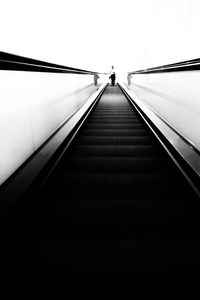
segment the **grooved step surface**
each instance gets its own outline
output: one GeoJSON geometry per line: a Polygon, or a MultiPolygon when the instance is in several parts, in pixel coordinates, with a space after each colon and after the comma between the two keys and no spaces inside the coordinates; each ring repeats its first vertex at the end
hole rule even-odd
{"type": "Polygon", "coordinates": [[[92,145],[88,144],[90,145],[78,145],[72,148],[71,151],[72,155],[79,156],[77,155],[93,157],[91,156],[97,156],[97,157],[102,155],[107,156],[113,156],[132,157],[134,154],[135,158],[137,155],[143,157],[141,156],[146,156],[147,151],[148,152],[148,156],[157,156],[158,152],[159,152],[157,148],[153,145],[130,145],[132,144],[126,145],[104,145],[102,144],[100,148],[99,145],[92,145]]]}
{"type": "Polygon", "coordinates": [[[28,198],[22,210],[18,211],[16,234],[11,243],[10,249],[15,246],[16,254],[13,258],[10,254],[8,263],[12,271],[16,267],[14,273],[20,280],[30,273],[34,277],[45,287],[56,286],[62,286],[72,274],[100,273],[105,274],[115,271],[123,276],[124,272],[128,272],[130,278],[147,275],[151,276],[154,272],[167,274],[169,269],[180,275],[183,270],[192,271],[194,267],[194,261],[198,266],[200,262],[199,223],[199,206],[197,197],[184,177],[137,112],[131,105],[117,86],[108,86],[106,90],[88,118],[40,192],[29,205],[28,198]]]}

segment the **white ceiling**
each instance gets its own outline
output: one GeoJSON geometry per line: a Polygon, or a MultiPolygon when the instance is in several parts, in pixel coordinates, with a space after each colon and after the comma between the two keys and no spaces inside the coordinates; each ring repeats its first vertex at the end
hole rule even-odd
{"type": "Polygon", "coordinates": [[[0,0],[0,50],[52,62],[63,64],[68,66],[103,72],[109,71],[112,64],[121,71],[131,71],[152,66],[200,57],[200,42],[199,38],[200,18],[200,0],[194,0],[69,0],[0,0]]]}

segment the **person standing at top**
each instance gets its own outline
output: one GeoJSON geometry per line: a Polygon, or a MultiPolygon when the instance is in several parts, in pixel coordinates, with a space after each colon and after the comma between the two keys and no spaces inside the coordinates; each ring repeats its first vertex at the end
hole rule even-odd
{"type": "Polygon", "coordinates": [[[114,66],[111,66],[110,77],[108,78],[112,80],[111,81],[112,86],[113,86],[115,85],[116,75],[114,70],[114,66]]]}
{"type": "Polygon", "coordinates": [[[116,76],[114,71],[110,76],[109,79],[111,79],[112,86],[116,85],[115,84],[116,76]]]}

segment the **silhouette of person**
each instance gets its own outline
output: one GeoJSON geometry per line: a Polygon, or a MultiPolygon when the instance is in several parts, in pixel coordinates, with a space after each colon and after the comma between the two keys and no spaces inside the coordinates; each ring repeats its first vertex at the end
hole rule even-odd
{"type": "Polygon", "coordinates": [[[114,71],[110,76],[109,79],[111,79],[112,86],[116,85],[115,84],[115,82],[116,76],[114,71]]]}
{"type": "Polygon", "coordinates": [[[97,75],[99,74],[94,74],[94,85],[96,86],[98,83],[98,79],[101,78],[97,75]]]}

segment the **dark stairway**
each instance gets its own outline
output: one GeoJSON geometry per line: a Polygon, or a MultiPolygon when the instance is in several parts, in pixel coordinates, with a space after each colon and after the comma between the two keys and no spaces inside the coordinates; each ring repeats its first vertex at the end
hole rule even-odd
{"type": "MultiPolygon", "coordinates": [[[[170,272],[179,275],[186,270],[194,270],[195,266],[199,265],[199,240],[198,199],[187,181],[142,119],[117,86],[108,86],[103,95],[56,167],[54,171],[38,195],[32,199],[31,207],[25,205],[21,211],[20,223],[18,231],[11,244],[15,242],[16,255],[12,261],[12,266],[16,266],[18,276],[25,276],[29,282],[33,277],[45,287],[58,287],[65,286],[67,276],[73,276],[81,272],[85,277],[87,273],[120,274],[130,273],[136,277],[148,275],[149,278],[155,273],[164,274],[170,272]]],[[[131,284],[137,285],[137,280],[131,284]]]]}

